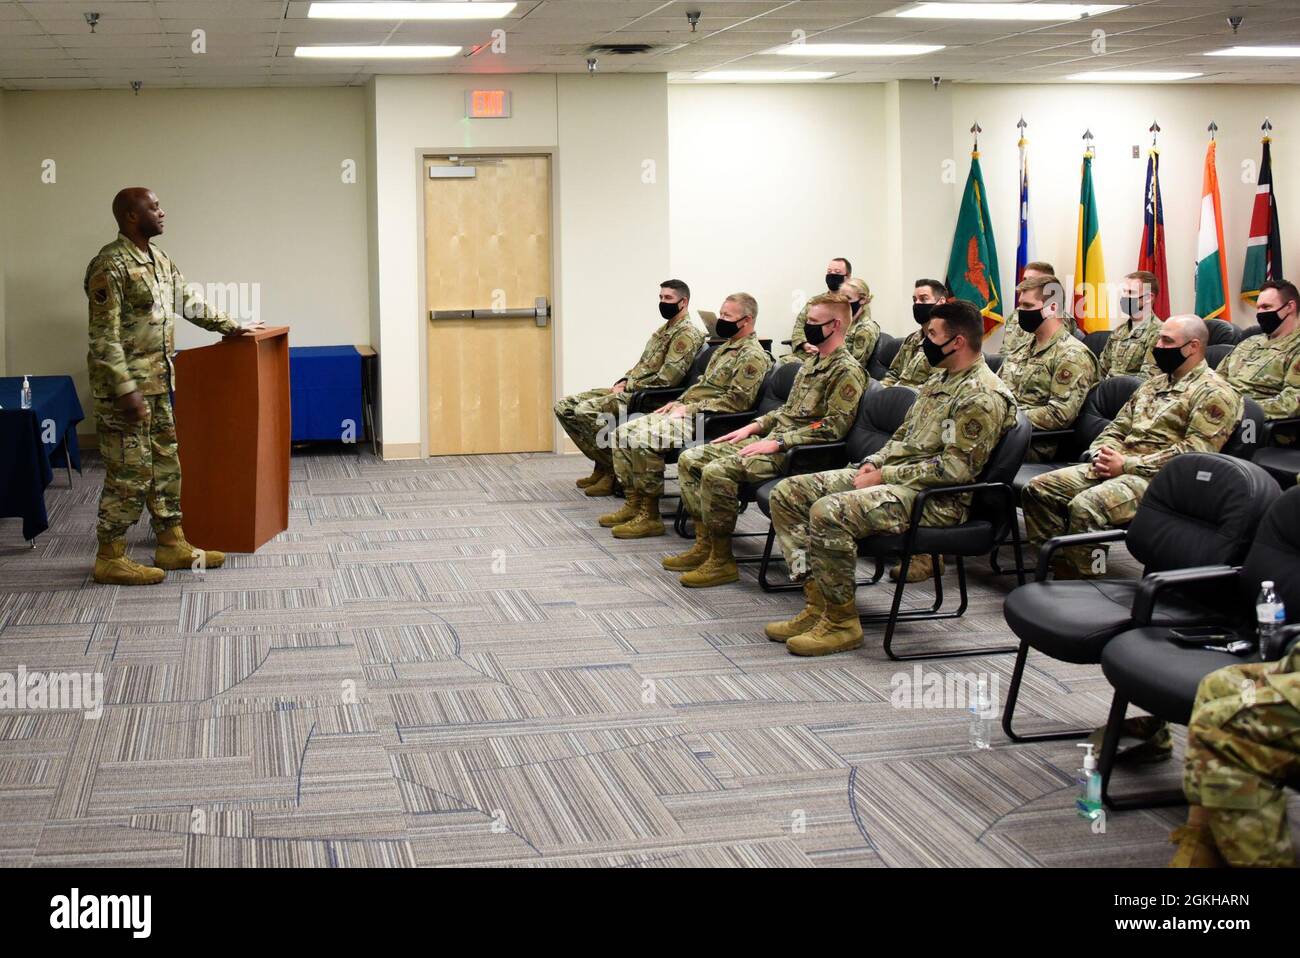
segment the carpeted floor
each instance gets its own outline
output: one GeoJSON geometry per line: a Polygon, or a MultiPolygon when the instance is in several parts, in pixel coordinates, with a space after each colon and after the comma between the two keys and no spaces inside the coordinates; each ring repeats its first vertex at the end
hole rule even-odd
{"type": "MultiPolygon", "coordinates": [[[[0,711],[0,865],[275,866],[603,865],[648,866],[1162,865],[1170,856],[1167,834],[1182,810],[1113,814],[1101,833],[1075,815],[1073,773],[1083,753],[1070,742],[1013,747],[996,729],[988,751],[969,746],[969,714],[960,708],[894,708],[890,682],[913,668],[886,660],[876,631],[859,651],[812,660],[796,658],[762,636],[761,625],[798,608],[796,593],[764,594],[747,565],[740,584],[686,591],[658,566],[661,555],[684,548],[675,537],[620,543],[593,522],[611,501],[587,499],[572,483],[586,471],[578,457],[515,455],[388,463],[326,451],[293,458],[290,530],[261,549],[206,574],[174,573],[160,586],[130,589],[94,585],[89,578],[100,471],[94,458],[70,489],[61,473],[47,494],[52,528],[28,552],[16,520],[0,521],[0,670],[101,672],[107,703],[101,719],[51,710],[0,711]]],[[[1017,719],[1027,727],[1104,721],[1110,689],[1098,670],[1033,658],[1017,719]]],[[[992,577],[982,561],[972,571],[972,604],[964,619],[900,629],[899,647],[1009,639],[1000,605],[1014,579],[992,577]]],[[[923,673],[973,672],[1008,680],[1011,655],[926,662],[923,673]]],[[[132,532],[137,558],[150,554],[153,540],[144,521],[132,532]]],[[[1181,763],[1170,761],[1142,778],[1175,784],[1181,763]]],[[[885,587],[859,590],[861,608],[884,605],[885,587]]],[[[755,512],[741,518],[744,530],[766,529],[755,512]]],[[[928,603],[930,589],[917,585],[908,594],[928,603]]]]}

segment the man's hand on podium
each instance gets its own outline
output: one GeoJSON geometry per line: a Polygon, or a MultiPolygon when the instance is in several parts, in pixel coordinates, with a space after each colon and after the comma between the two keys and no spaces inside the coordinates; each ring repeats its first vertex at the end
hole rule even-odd
{"type": "Polygon", "coordinates": [[[254,332],[265,328],[265,323],[260,320],[255,320],[240,325],[240,329],[236,332],[229,335],[236,336],[248,335],[254,332]]]}

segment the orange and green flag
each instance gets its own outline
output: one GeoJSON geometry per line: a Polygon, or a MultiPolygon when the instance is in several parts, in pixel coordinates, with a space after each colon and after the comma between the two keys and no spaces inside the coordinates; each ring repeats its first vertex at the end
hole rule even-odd
{"type": "Polygon", "coordinates": [[[946,278],[946,282],[955,298],[964,299],[974,304],[984,317],[985,333],[989,332],[1002,322],[1003,301],[1000,289],[999,269],[985,186],[979,160],[978,150],[971,152],[971,166],[965,186],[955,231],[946,278]]]}
{"type": "Polygon", "coordinates": [[[1073,315],[1080,328],[1087,332],[1110,329],[1103,253],[1097,204],[1092,175],[1093,152],[1089,148],[1083,158],[1074,281],[1073,315]]]}
{"type": "Polygon", "coordinates": [[[1198,223],[1195,277],[1195,313],[1203,319],[1219,318],[1231,322],[1230,309],[1227,296],[1228,283],[1223,234],[1223,221],[1216,163],[1216,142],[1211,138],[1206,155],[1201,203],[1198,223]]]}

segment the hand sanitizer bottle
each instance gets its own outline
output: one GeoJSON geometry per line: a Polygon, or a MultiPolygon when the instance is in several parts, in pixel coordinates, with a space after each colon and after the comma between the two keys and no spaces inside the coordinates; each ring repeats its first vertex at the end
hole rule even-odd
{"type": "Polygon", "coordinates": [[[1076,803],[1078,814],[1089,821],[1096,819],[1101,813],[1101,777],[1097,769],[1097,760],[1091,743],[1085,743],[1075,746],[1086,749],[1083,767],[1078,770],[1080,790],[1076,803]]]}
{"type": "Polygon", "coordinates": [[[981,749],[991,749],[990,723],[989,719],[992,709],[992,705],[986,678],[981,677],[977,681],[977,687],[974,700],[969,707],[970,714],[969,743],[972,748],[981,749]]]}
{"type": "Polygon", "coordinates": [[[24,375],[21,391],[21,409],[30,409],[32,406],[32,393],[30,383],[28,377],[24,375]]]}

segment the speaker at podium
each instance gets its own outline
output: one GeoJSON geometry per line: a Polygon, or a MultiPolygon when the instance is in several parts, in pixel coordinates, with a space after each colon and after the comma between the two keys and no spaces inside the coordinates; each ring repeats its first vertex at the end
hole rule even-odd
{"type": "Polygon", "coordinates": [[[186,538],[214,550],[249,553],[287,529],[291,435],[288,327],[270,327],[243,335],[226,337],[216,344],[181,351],[175,358],[174,408],[182,476],[181,503],[186,538]]]}

